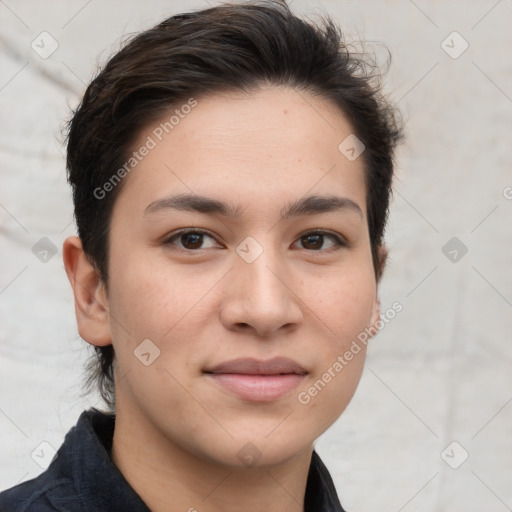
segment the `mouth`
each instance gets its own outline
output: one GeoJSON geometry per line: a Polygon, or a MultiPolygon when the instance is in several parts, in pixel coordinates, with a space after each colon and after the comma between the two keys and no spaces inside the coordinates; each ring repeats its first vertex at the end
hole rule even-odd
{"type": "Polygon", "coordinates": [[[282,357],[277,357],[266,361],[247,358],[228,361],[204,370],[204,375],[226,391],[248,401],[264,402],[276,400],[288,394],[300,384],[308,373],[305,369],[293,360],[282,357]]]}

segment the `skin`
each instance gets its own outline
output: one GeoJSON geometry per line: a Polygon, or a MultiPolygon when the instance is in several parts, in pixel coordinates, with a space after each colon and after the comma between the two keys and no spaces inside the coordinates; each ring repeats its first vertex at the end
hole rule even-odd
{"type": "MultiPolygon", "coordinates": [[[[349,162],[337,147],[353,131],[347,119],[329,101],[288,88],[266,87],[250,94],[218,94],[199,99],[196,107],[125,178],[111,218],[108,292],[84,254],[78,237],[69,237],[64,244],[64,265],[74,291],[80,337],[97,346],[113,344],[116,355],[116,422],[112,458],[132,487],[153,511],[181,510],[220,511],[240,510],[241,502],[245,511],[301,511],[314,441],[340,416],[355,392],[364,366],[364,348],[307,404],[299,403],[297,395],[314,384],[349,347],[359,333],[375,324],[380,314],[366,215],[366,198],[362,157],[349,162]],[[308,372],[299,387],[280,399],[267,402],[245,401],[211,382],[202,370],[222,362],[241,357],[265,359],[283,355],[298,362],[308,372]],[[144,214],[148,204],[169,195],[193,193],[210,197],[241,207],[239,218],[170,209],[144,214]],[[349,208],[280,220],[281,209],[306,195],[331,195],[335,194],[357,203],[362,213],[349,208]],[[208,231],[214,237],[204,236],[201,249],[186,249],[188,237],[167,241],[181,227],[208,231]],[[248,235],[254,238],[264,250],[253,263],[247,263],[235,250],[248,235]],[[350,245],[338,248],[329,236],[309,245],[303,234],[322,228],[341,234],[350,245]],[[161,351],[159,357],[146,367],[133,352],[147,338],[161,351]],[[250,468],[236,453],[250,441],[261,458],[250,468]]],[[[159,122],[142,131],[133,149],[142,146],[159,122]]]]}

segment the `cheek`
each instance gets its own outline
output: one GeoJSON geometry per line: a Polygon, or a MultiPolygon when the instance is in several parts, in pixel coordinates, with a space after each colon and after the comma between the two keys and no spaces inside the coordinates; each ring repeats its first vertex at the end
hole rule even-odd
{"type": "MultiPolygon", "coordinates": [[[[170,328],[174,316],[169,318],[169,314],[174,309],[163,306],[171,304],[180,304],[176,299],[176,292],[172,287],[166,286],[164,282],[155,279],[155,275],[143,269],[128,268],[123,274],[112,276],[113,287],[116,291],[112,296],[110,302],[113,326],[122,338],[128,334],[135,339],[142,338],[158,339],[163,328],[161,323],[166,321],[170,328]]],[[[179,311],[174,311],[177,316],[179,311]]]]}
{"type": "Polygon", "coordinates": [[[163,357],[169,355],[175,361],[180,360],[181,367],[187,355],[193,354],[194,344],[190,342],[195,338],[199,339],[199,335],[204,328],[205,323],[212,321],[211,311],[207,311],[212,298],[204,292],[214,289],[222,274],[215,270],[199,272],[192,267],[177,269],[161,258],[151,258],[141,253],[139,257],[125,258],[123,269],[111,272],[112,292],[110,299],[114,345],[123,343],[121,350],[126,352],[126,342],[128,338],[132,351],[143,339],[150,339],[161,349],[163,357]]]}
{"type": "Polygon", "coordinates": [[[373,308],[376,298],[376,285],[373,271],[365,267],[351,269],[351,271],[337,272],[325,277],[321,281],[313,280],[305,285],[304,296],[310,298],[308,302],[311,309],[322,321],[332,336],[330,346],[334,339],[334,345],[337,350],[342,349],[345,344],[350,344],[350,340],[370,325],[373,308]]]}
{"type": "Polygon", "coordinates": [[[371,324],[372,312],[376,294],[376,286],[373,271],[361,267],[350,272],[336,274],[325,280],[320,287],[316,286],[308,290],[312,299],[309,304],[312,310],[321,320],[329,334],[316,339],[317,346],[315,370],[297,398],[301,404],[321,415],[328,422],[332,422],[343,412],[354,394],[360,379],[364,365],[368,337],[367,332],[371,324]]]}
{"type": "Polygon", "coordinates": [[[198,289],[198,285],[187,280],[188,286],[181,286],[186,278],[181,275],[163,271],[158,264],[142,257],[126,259],[122,270],[111,272],[112,294],[110,299],[111,315],[111,326],[116,357],[116,372],[121,378],[117,390],[144,408],[144,403],[149,395],[155,398],[155,390],[167,390],[158,399],[168,407],[179,408],[184,398],[179,383],[188,381],[190,370],[190,365],[198,346],[190,342],[198,337],[203,327],[200,322],[204,313],[198,300],[201,296],[198,289]],[[145,361],[144,354],[149,354],[145,361]],[[130,376],[124,379],[125,374],[130,376]]]}
{"type": "Polygon", "coordinates": [[[112,294],[110,298],[111,312],[116,315],[130,326],[129,332],[136,331],[138,335],[160,337],[166,325],[168,330],[173,324],[173,320],[178,319],[187,302],[187,292],[180,284],[183,279],[178,275],[174,275],[160,264],[158,258],[148,257],[147,251],[141,250],[137,252],[130,251],[126,257],[121,257],[122,247],[112,251],[112,261],[121,261],[123,265],[111,269],[110,275],[112,294]]]}

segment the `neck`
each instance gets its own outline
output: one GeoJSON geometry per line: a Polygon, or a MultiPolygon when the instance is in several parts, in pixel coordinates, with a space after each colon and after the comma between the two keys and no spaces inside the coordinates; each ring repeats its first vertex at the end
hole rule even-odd
{"type": "Polygon", "coordinates": [[[247,512],[303,512],[306,485],[312,452],[312,446],[305,450],[291,460],[279,465],[260,467],[230,467],[195,455],[177,445],[153,429],[143,420],[139,422],[131,416],[127,418],[119,410],[116,415],[116,421],[112,449],[112,459],[130,485],[146,504],[152,512],[162,512],[172,510],[192,512],[227,512],[243,510],[247,512]]]}

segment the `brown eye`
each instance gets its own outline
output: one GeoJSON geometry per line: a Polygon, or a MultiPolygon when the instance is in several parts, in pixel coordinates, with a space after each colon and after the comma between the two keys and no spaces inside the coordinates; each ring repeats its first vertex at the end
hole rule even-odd
{"type": "Polygon", "coordinates": [[[306,235],[302,237],[301,238],[301,242],[304,248],[308,249],[309,250],[315,250],[320,249],[323,244],[323,235],[319,235],[317,234],[315,235],[306,235]]]}
{"type": "Polygon", "coordinates": [[[203,242],[203,235],[198,233],[191,232],[191,233],[180,234],[180,241],[183,247],[187,249],[200,249],[203,242]]]}
{"type": "Polygon", "coordinates": [[[308,233],[302,236],[299,240],[304,249],[314,251],[326,250],[348,245],[341,236],[328,232],[318,231],[308,233]],[[327,242],[327,247],[323,244],[327,242]]]}
{"type": "Polygon", "coordinates": [[[181,249],[191,251],[215,247],[216,243],[214,238],[206,232],[197,230],[191,230],[187,231],[182,231],[175,234],[168,239],[165,243],[167,245],[173,245],[181,249]]]}

